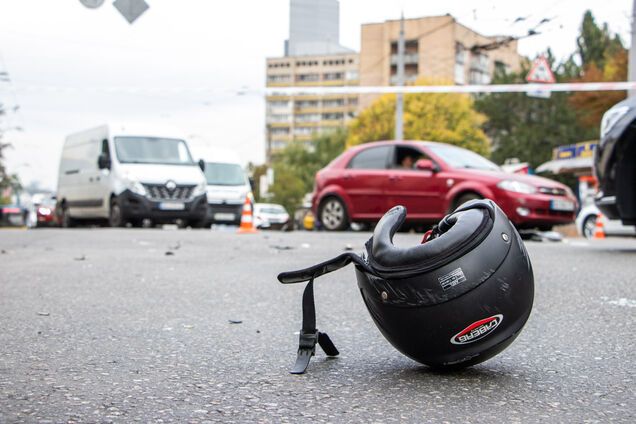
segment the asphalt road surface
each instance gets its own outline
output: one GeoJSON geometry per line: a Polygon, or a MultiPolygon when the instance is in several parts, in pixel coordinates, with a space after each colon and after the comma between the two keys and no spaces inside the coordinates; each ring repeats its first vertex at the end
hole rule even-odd
{"type": "MultiPolygon", "coordinates": [[[[535,306],[526,327],[512,346],[491,360],[461,372],[437,373],[401,355],[380,335],[365,308],[357,288],[352,267],[327,275],[316,282],[318,328],[328,332],[342,353],[337,359],[327,359],[321,351],[312,361],[307,374],[298,376],[287,373],[294,360],[300,323],[302,285],[282,286],[274,278],[280,271],[307,266],[341,253],[348,243],[359,252],[370,233],[290,233],[268,232],[239,236],[231,232],[126,229],[0,230],[0,422],[302,422],[636,422],[636,379],[634,329],[636,314],[636,239],[611,239],[589,242],[577,238],[564,243],[527,242],[536,278],[535,306]]],[[[398,234],[397,244],[418,243],[420,235],[398,234]]]]}

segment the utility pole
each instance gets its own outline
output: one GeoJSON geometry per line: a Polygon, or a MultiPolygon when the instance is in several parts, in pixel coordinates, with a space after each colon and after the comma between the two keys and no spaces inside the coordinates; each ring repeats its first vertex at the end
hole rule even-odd
{"type": "MultiPolygon", "coordinates": [[[[633,0],[633,5],[631,19],[631,43],[629,52],[628,71],[628,80],[632,82],[636,81],[636,0],[633,0]]],[[[628,94],[629,97],[632,97],[636,95],[636,90],[630,90],[628,94]]]]}
{"type": "MultiPolygon", "coordinates": [[[[402,11],[400,23],[400,29],[398,43],[397,66],[397,86],[404,87],[404,56],[405,50],[404,27],[404,16],[402,11]]],[[[395,140],[403,140],[403,94],[398,92],[396,101],[395,132],[395,140]]],[[[634,1],[636,5],[636,0],[634,0],[634,1]]]]}

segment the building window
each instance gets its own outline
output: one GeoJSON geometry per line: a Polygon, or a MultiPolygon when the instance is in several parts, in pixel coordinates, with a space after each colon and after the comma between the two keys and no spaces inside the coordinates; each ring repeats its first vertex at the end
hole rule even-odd
{"type": "Polygon", "coordinates": [[[294,135],[297,136],[306,136],[310,135],[314,132],[315,128],[309,127],[295,127],[294,130],[294,135]]]}
{"type": "Polygon", "coordinates": [[[322,115],[322,119],[325,120],[342,120],[344,116],[344,114],[340,112],[336,112],[338,113],[323,113],[322,115]]]}
{"type": "Polygon", "coordinates": [[[332,73],[327,73],[323,74],[323,80],[327,81],[342,80],[344,77],[344,73],[340,72],[330,72],[332,73]]]}
{"type": "Polygon", "coordinates": [[[272,114],[270,115],[269,116],[269,122],[276,123],[290,122],[291,115],[287,114],[272,114]]]}
{"type": "Polygon", "coordinates": [[[270,132],[272,136],[283,135],[288,135],[289,133],[289,127],[275,127],[270,129],[270,132]]]}
{"type": "Polygon", "coordinates": [[[295,120],[298,122],[319,122],[321,118],[321,114],[298,114],[296,115],[295,116],[295,120]]]}
{"type": "Polygon", "coordinates": [[[357,106],[358,104],[358,98],[354,97],[348,99],[348,105],[353,106],[357,106]]]}
{"type": "Polygon", "coordinates": [[[315,82],[320,81],[320,75],[316,73],[312,74],[300,74],[296,76],[296,81],[303,82],[315,82]]]}
{"type": "Polygon", "coordinates": [[[504,75],[510,73],[511,69],[511,67],[507,64],[501,61],[498,60],[494,62],[495,73],[500,75],[504,75]]]}
{"type": "Polygon", "coordinates": [[[323,107],[327,108],[332,107],[339,107],[344,106],[344,99],[331,99],[327,100],[323,100],[323,107]]]}
{"type": "Polygon", "coordinates": [[[295,101],[295,109],[312,108],[316,108],[319,106],[319,102],[316,100],[303,100],[299,101],[295,101]]]}
{"type": "Polygon", "coordinates": [[[461,43],[457,43],[455,49],[455,56],[454,79],[456,84],[465,84],[465,67],[467,52],[463,45],[461,43]]]}
{"type": "Polygon", "coordinates": [[[287,144],[287,142],[278,140],[274,140],[272,141],[271,142],[271,148],[274,149],[280,149],[284,148],[287,144]]]}
{"type": "Polygon", "coordinates": [[[286,83],[291,81],[290,75],[268,75],[266,80],[270,83],[286,83]]]}
{"type": "Polygon", "coordinates": [[[270,107],[271,108],[288,108],[289,106],[289,101],[285,100],[278,100],[276,101],[269,101],[268,104],[270,107]]]}
{"type": "Polygon", "coordinates": [[[354,80],[358,80],[359,78],[359,74],[357,70],[352,70],[354,71],[348,71],[347,70],[345,79],[349,81],[354,80]]]}
{"type": "Polygon", "coordinates": [[[489,63],[489,59],[487,55],[483,53],[477,53],[473,54],[471,58],[469,80],[469,84],[490,84],[489,63]]]}

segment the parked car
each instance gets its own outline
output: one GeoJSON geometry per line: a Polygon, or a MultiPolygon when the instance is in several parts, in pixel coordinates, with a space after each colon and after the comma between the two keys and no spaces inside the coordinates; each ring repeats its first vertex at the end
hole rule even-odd
{"type": "MultiPolygon", "coordinates": [[[[576,221],[576,226],[579,234],[587,238],[593,238],[596,228],[596,222],[600,212],[596,205],[591,204],[583,207],[577,216],[576,221]]],[[[603,227],[604,233],[609,236],[613,235],[620,236],[636,236],[636,227],[633,226],[623,225],[620,220],[610,219],[604,215],[601,215],[601,220],[603,227]]]]}
{"type": "Polygon", "coordinates": [[[9,226],[20,227],[25,225],[25,211],[20,207],[16,205],[0,205],[0,226],[9,226]]]}
{"type": "Polygon", "coordinates": [[[107,220],[112,227],[121,227],[129,222],[140,226],[144,220],[148,219],[156,223],[178,221],[185,222],[192,226],[203,226],[207,211],[206,182],[201,169],[203,164],[194,162],[184,136],[178,131],[167,128],[122,124],[109,124],[70,135],[65,142],[60,163],[57,194],[58,204],[56,209],[58,220],[63,227],[73,226],[79,220],[107,220]]]}
{"type": "Polygon", "coordinates": [[[599,183],[599,191],[595,199],[596,206],[610,219],[620,219],[624,225],[636,225],[636,125],[636,97],[631,97],[615,105],[604,114],[600,130],[600,140],[594,154],[594,170],[599,183]]]}
{"type": "Polygon", "coordinates": [[[290,225],[290,216],[282,205],[266,203],[255,203],[253,212],[254,220],[254,224],[256,228],[266,229],[284,229],[290,225]]]}
{"type": "Polygon", "coordinates": [[[517,227],[549,230],[553,225],[574,222],[577,201],[571,190],[563,184],[541,177],[503,172],[499,166],[471,151],[443,143],[412,141],[385,141],[364,144],[347,150],[316,174],[312,208],[317,218],[326,230],[342,230],[348,228],[351,222],[375,222],[390,208],[398,204],[404,205],[408,211],[407,221],[415,222],[435,222],[464,202],[478,198],[491,198],[500,206],[517,227]]]}
{"type": "Polygon", "coordinates": [[[56,199],[53,197],[47,196],[49,197],[39,197],[33,196],[33,208],[35,212],[35,220],[34,224],[36,227],[51,226],[57,226],[56,209],[56,199]]]}

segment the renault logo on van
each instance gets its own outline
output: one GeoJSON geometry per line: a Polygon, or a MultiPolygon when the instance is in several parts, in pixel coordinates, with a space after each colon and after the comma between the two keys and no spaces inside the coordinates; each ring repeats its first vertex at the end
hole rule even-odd
{"type": "Polygon", "coordinates": [[[176,189],[177,185],[174,181],[170,180],[166,182],[165,187],[170,191],[172,191],[176,189]]]}

